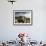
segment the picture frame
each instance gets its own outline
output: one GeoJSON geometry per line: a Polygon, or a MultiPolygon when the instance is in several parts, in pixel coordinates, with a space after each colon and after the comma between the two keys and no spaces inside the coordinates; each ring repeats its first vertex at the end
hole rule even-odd
{"type": "Polygon", "coordinates": [[[16,24],[19,25],[32,25],[32,24],[33,20],[32,22],[33,14],[32,10],[13,10],[13,24],[16,25],[16,24]]]}

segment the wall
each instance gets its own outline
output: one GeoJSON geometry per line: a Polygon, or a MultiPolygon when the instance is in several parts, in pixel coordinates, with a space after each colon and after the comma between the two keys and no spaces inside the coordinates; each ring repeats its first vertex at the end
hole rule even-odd
{"type": "Polygon", "coordinates": [[[31,38],[34,40],[38,40],[36,41],[44,40],[42,41],[46,40],[46,1],[44,0],[17,0],[17,2],[12,5],[11,3],[6,0],[0,0],[0,41],[3,40],[9,40],[13,39],[13,40],[18,36],[16,35],[20,32],[25,32],[31,35],[31,38]],[[15,25],[14,27],[13,22],[13,10],[33,10],[33,22],[32,26],[17,26],[15,25]]]}

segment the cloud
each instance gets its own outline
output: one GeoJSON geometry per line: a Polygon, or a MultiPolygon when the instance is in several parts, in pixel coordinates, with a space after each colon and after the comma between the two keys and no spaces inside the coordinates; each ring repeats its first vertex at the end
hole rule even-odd
{"type": "Polygon", "coordinates": [[[28,16],[26,15],[30,16],[28,14],[31,12],[15,12],[15,16],[28,16]]]}

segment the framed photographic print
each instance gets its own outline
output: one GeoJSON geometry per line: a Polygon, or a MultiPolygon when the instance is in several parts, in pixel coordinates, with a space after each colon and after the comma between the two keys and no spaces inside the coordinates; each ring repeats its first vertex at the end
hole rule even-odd
{"type": "Polygon", "coordinates": [[[13,10],[13,24],[31,24],[32,26],[32,10],[13,10]]]}

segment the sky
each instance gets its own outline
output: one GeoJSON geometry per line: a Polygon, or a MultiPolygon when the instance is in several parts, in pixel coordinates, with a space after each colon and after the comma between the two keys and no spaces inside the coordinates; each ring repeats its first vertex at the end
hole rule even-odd
{"type": "Polygon", "coordinates": [[[22,16],[29,17],[30,19],[31,15],[31,11],[26,11],[28,12],[15,12],[15,16],[22,16]]]}

